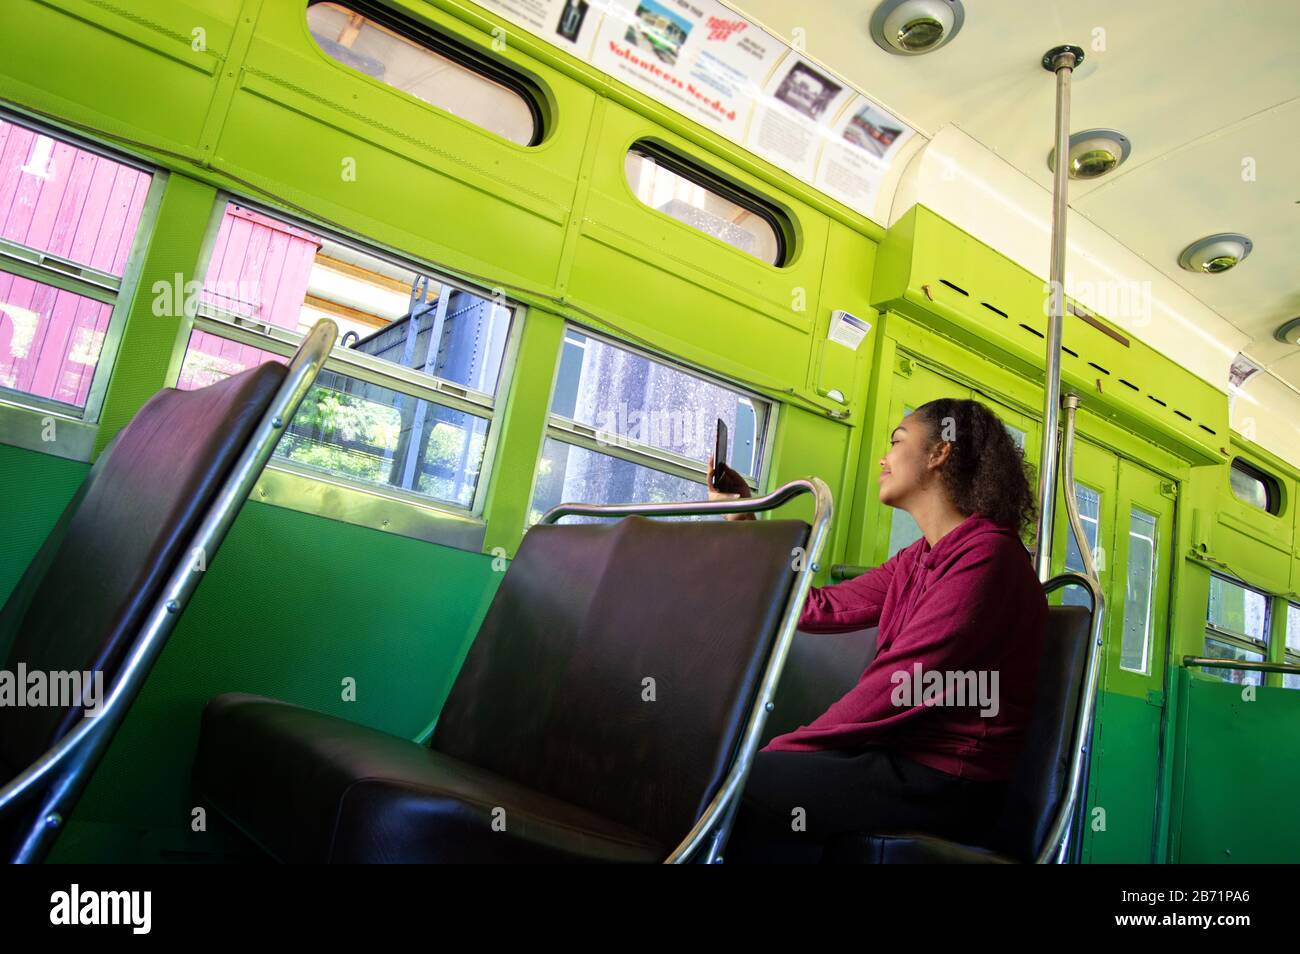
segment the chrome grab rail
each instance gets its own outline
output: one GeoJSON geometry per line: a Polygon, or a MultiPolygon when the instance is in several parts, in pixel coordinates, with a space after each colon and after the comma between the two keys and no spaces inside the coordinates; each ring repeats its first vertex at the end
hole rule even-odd
{"type": "Polygon", "coordinates": [[[1088,590],[1092,603],[1092,630],[1083,693],[1076,718],[1074,744],[1067,784],[1068,796],[1054,822],[1048,838],[1037,859],[1037,863],[1063,862],[1067,855],[1072,816],[1080,800],[1080,793],[1087,768],[1086,760],[1090,745],[1104,635],[1105,600],[1091,549],[1078,512],[1074,472],[1074,458],[1078,396],[1072,393],[1063,399],[1066,411],[1062,453],[1063,461],[1062,484],[1067,514],[1085,569],[1085,574],[1063,573],[1044,583],[1045,594],[1076,581],[1088,590]]]}
{"type": "Polygon", "coordinates": [[[1260,662],[1185,655],[1181,661],[1184,668],[1196,667],[1203,668],[1237,669],[1267,673],[1279,673],[1293,675],[1300,675],[1300,665],[1286,663],[1260,662]]]}
{"type": "Polygon", "coordinates": [[[1079,550],[1084,566],[1084,574],[1099,582],[1099,574],[1096,567],[1093,554],[1081,521],[1077,506],[1077,497],[1074,476],[1074,455],[1076,431],[1075,416],[1080,403],[1077,394],[1068,394],[1064,400],[1066,415],[1063,454],[1063,476],[1067,515],[1076,540],[1079,544],[1079,550]]]}
{"type": "Polygon", "coordinates": [[[732,500],[653,504],[561,504],[544,514],[540,522],[549,525],[566,516],[616,517],[633,515],[654,516],[724,515],[731,513],[756,513],[773,509],[805,493],[814,496],[815,509],[804,557],[788,597],[772,648],[732,766],[720,788],[693,827],[669,855],[664,863],[688,863],[708,838],[702,861],[719,864],[769,712],[774,708],[774,696],[814,574],[819,570],[819,557],[825,545],[833,508],[832,496],[826,483],[816,476],[793,481],[764,496],[732,500]]]}
{"type": "Polygon", "coordinates": [[[1066,45],[1053,48],[1041,60],[1042,66],[1056,76],[1055,131],[1055,154],[1050,266],[1050,295],[1046,339],[1043,427],[1041,437],[1038,497],[1040,513],[1037,529],[1036,565],[1040,581],[1046,582],[1050,574],[1058,456],[1058,423],[1060,408],[1061,351],[1065,305],[1065,280],[1067,243],[1069,164],[1066,160],[1069,150],[1070,83],[1073,71],[1083,59],[1083,50],[1076,46],[1066,45]]]}
{"type": "Polygon", "coordinates": [[[1081,574],[1066,572],[1053,577],[1043,584],[1044,593],[1049,594],[1068,585],[1078,585],[1087,590],[1092,601],[1092,621],[1085,675],[1073,730],[1073,747],[1064,791],[1066,795],[1058,809],[1048,834],[1035,859],[1036,864],[1062,863],[1068,847],[1068,838],[1074,813],[1079,803],[1090,740],[1104,638],[1104,597],[1097,581],[1081,574]]]}
{"type": "Polygon", "coordinates": [[[212,555],[218,548],[267,463],[294,413],[313,385],[338,335],[335,322],[322,318],[304,338],[288,367],[287,374],[184,552],[186,561],[172,573],[146,619],[98,715],[83,719],[29,767],[0,789],[0,816],[36,793],[42,782],[50,782],[33,825],[12,860],[21,864],[39,861],[51,845],[65,819],[142,686],[206,569],[207,559],[195,561],[192,554],[212,555]]]}
{"type": "Polygon", "coordinates": [[[833,582],[842,582],[865,574],[872,568],[867,566],[848,564],[834,564],[830,569],[830,577],[833,582]]]}

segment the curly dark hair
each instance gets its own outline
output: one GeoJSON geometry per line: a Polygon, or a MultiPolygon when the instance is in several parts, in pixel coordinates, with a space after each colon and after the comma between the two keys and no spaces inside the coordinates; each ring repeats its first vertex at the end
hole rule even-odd
{"type": "Polygon", "coordinates": [[[1025,462],[1023,451],[1016,446],[1008,430],[990,409],[977,401],[945,398],[928,402],[917,408],[911,415],[929,425],[932,444],[947,439],[952,445],[948,458],[941,470],[941,478],[955,506],[965,514],[978,512],[1000,525],[1022,533],[1036,518],[1036,493],[1032,486],[1034,469],[1025,462]]]}

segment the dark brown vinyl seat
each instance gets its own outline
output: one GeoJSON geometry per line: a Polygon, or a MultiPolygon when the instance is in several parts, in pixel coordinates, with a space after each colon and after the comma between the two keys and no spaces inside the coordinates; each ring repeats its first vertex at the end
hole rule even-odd
{"type": "MultiPolygon", "coordinates": [[[[287,376],[285,366],[269,362],[198,391],[162,390],[142,407],[95,464],[0,612],[0,656],[11,673],[21,664],[30,672],[102,672],[104,697],[112,692],[118,675],[171,575],[192,560],[189,544],[287,376]]],[[[84,710],[79,705],[0,706],[0,787],[10,783],[81,722],[84,710]]],[[[33,795],[0,818],[0,845],[11,855],[32,828],[41,797],[33,795]]],[[[205,563],[216,554],[204,553],[205,563]]]]}
{"type": "Polygon", "coordinates": [[[824,859],[830,863],[951,863],[976,864],[1033,862],[1048,840],[1056,815],[1066,797],[1070,762],[1081,740],[1075,738],[1076,722],[1087,674],[1093,615],[1085,606],[1050,606],[1033,710],[1024,748],[1009,788],[1007,800],[989,846],[967,845],[921,832],[876,832],[848,833],[829,839],[824,859]]]}
{"type": "Polygon", "coordinates": [[[806,545],[810,528],[801,521],[704,522],[658,521],[632,516],[615,523],[535,526],[527,533],[496,594],[426,746],[292,705],[245,695],[220,695],[205,710],[193,777],[201,795],[274,858],[284,862],[661,861],[685,838],[717,793],[732,764],[796,574],[791,552],[806,545]]]}

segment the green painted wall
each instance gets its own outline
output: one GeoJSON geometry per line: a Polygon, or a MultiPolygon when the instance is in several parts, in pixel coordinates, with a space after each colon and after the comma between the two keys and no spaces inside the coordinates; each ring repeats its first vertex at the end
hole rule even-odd
{"type": "Polygon", "coordinates": [[[88,465],[0,443],[0,600],[7,598],[88,472],[88,465]]]}
{"type": "Polygon", "coordinates": [[[1295,794],[1300,787],[1300,759],[1296,759],[1300,700],[1299,692],[1263,687],[1248,699],[1242,687],[1204,679],[1184,670],[1180,673],[1181,701],[1178,713],[1178,739],[1176,766],[1178,777],[1177,826],[1169,860],[1181,863],[1300,863],[1300,843],[1294,833],[1295,794]]]}
{"type": "Polygon", "coordinates": [[[80,803],[52,860],[155,859],[174,853],[219,851],[227,847],[226,828],[214,820],[206,834],[191,833],[190,771],[203,704],[218,693],[236,691],[271,696],[414,739],[435,719],[500,579],[489,558],[250,501],[239,516],[80,803]],[[344,701],[344,678],[355,679],[355,701],[344,701]]]}

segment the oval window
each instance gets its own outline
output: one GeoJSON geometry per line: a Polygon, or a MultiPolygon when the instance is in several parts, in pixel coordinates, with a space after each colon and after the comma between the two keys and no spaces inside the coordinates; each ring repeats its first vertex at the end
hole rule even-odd
{"type": "Polygon", "coordinates": [[[684,163],[638,144],[628,152],[625,161],[625,173],[629,186],[640,201],[650,207],[770,264],[783,265],[785,253],[782,231],[778,226],[775,213],[764,208],[759,201],[743,195],[684,163]]]}
{"type": "Polygon", "coordinates": [[[445,49],[435,48],[433,40],[422,42],[375,19],[340,3],[320,2],[308,6],[306,13],[310,33],[323,51],[333,59],[438,108],[462,118],[519,145],[533,145],[540,139],[539,111],[521,89],[467,61],[447,44],[445,49]]]}

